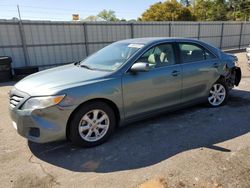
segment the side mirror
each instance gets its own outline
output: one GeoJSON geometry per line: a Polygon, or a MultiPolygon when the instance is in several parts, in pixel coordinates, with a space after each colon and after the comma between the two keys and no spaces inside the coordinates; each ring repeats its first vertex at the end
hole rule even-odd
{"type": "Polygon", "coordinates": [[[144,62],[139,62],[135,63],[131,68],[130,71],[133,72],[144,72],[149,71],[150,67],[148,63],[144,62]]]}

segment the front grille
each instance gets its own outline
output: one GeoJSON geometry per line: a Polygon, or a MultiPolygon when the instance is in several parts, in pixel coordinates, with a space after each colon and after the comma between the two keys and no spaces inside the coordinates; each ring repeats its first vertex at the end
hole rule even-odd
{"type": "Polygon", "coordinates": [[[10,98],[10,105],[13,109],[14,108],[22,101],[24,97],[16,95],[12,95],[10,98]]]}
{"type": "Polygon", "coordinates": [[[27,100],[30,96],[26,93],[18,90],[14,87],[9,93],[10,102],[10,106],[11,108],[15,108],[19,109],[25,100],[27,100]]]}

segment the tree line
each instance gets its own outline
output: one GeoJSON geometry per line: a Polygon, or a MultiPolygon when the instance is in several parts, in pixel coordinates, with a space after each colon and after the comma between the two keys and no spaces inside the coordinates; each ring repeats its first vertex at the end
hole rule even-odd
{"type": "Polygon", "coordinates": [[[160,2],[150,6],[150,8],[145,11],[142,15],[140,19],[143,21],[225,21],[229,20],[236,21],[248,21],[250,16],[250,0],[192,0],[194,1],[188,0],[182,0],[179,2],[175,0],[167,0],[169,1],[160,2]]]}
{"type": "MultiPolygon", "coordinates": [[[[152,5],[146,10],[142,14],[137,20],[138,21],[231,21],[250,21],[250,0],[179,0],[181,1],[173,0],[167,0],[165,1],[156,3],[152,5]]],[[[102,10],[98,15],[94,16],[90,16],[82,20],[85,21],[136,21],[136,20],[132,20],[118,19],[115,14],[115,11],[111,10],[102,10]]]]}

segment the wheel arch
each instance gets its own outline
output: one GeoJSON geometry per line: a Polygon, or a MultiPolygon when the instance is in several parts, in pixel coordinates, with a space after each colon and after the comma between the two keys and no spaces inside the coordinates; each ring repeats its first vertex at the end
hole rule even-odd
{"type": "Polygon", "coordinates": [[[226,81],[226,76],[221,74],[217,80],[216,82],[220,80],[226,81]]]}
{"type": "Polygon", "coordinates": [[[78,105],[73,111],[70,115],[67,122],[66,127],[66,138],[69,139],[70,122],[74,115],[82,106],[87,104],[90,103],[100,101],[98,102],[103,102],[109,105],[114,111],[116,119],[116,126],[118,126],[120,122],[121,117],[120,112],[116,104],[112,101],[108,99],[104,98],[93,98],[95,99],[91,99],[84,102],[78,105]]]}

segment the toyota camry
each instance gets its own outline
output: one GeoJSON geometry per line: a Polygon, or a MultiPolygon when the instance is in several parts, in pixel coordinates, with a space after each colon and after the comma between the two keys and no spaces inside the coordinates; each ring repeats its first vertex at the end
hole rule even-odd
{"type": "Polygon", "coordinates": [[[41,143],[67,139],[77,145],[88,147],[99,145],[108,139],[117,127],[121,126],[133,121],[150,117],[158,113],[175,110],[199,103],[205,103],[211,107],[218,107],[226,104],[231,89],[239,84],[241,79],[241,71],[237,64],[237,58],[218,49],[204,42],[192,39],[178,38],[141,38],[139,39],[130,39],[116,42],[105,47],[84,60],[71,64],[50,69],[33,74],[18,82],[10,92],[10,113],[14,126],[19,134],[34,142],[41,143]]]}

